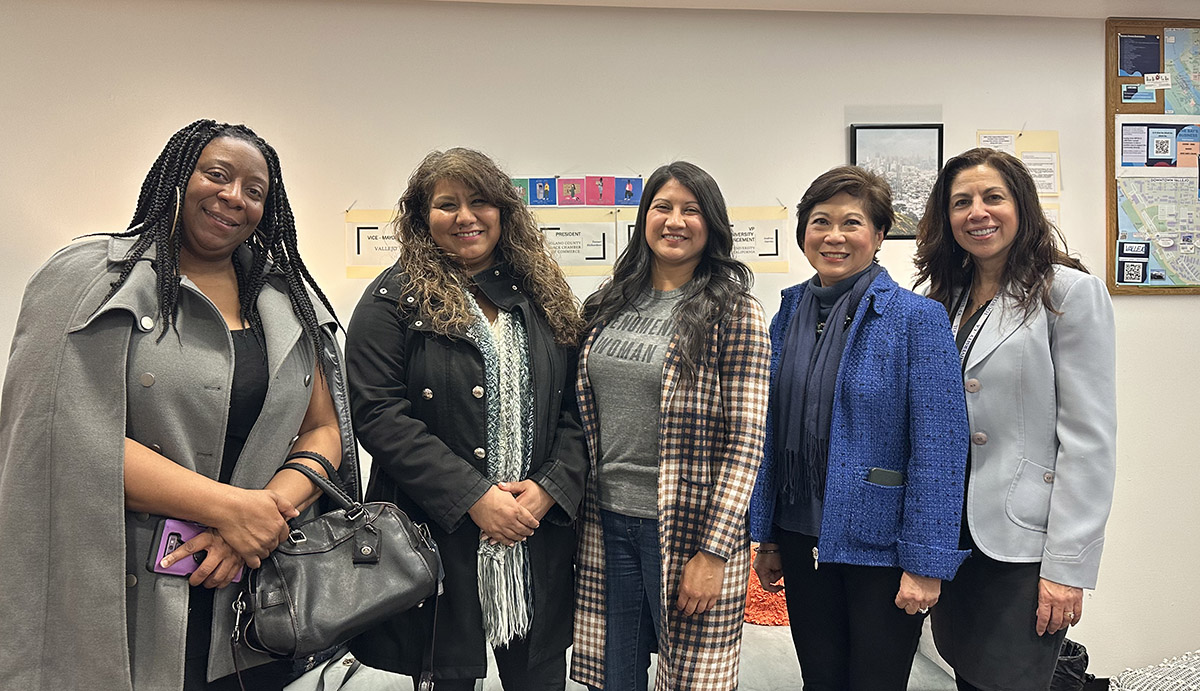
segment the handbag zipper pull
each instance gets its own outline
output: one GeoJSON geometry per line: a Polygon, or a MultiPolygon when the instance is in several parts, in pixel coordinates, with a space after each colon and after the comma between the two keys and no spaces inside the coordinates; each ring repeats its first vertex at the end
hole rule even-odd
{"type": "Polygon", "coordinates": [[[818,562],[819,554],[818,547],[812,547],[812,554],[814,562],[814,571],[818,570],[819,566],[819,560],[818,562]]]}

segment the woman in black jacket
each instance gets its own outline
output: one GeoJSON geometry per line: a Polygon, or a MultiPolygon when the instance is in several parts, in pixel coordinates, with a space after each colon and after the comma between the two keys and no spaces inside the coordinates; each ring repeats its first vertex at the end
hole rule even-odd
{"type": "MultiPolygon", "coordinates": [[[[373,460],[368,499],[394,501],[416,521],[427,522],[440,549],[445,570],[444,591],[438,605],[434,673],[438,691],[473,688],[475,678],[486,676],[486,645],[491,646],[506,690],[565,688],[565,649],[570,643],[575,534],[572,523],[581,498],[588,462],[570,384],[574,347],[581,327],[576,303],[533,218],[507,177],[486,155],[462,148],[430,153],[411,176],[394,227],[400,246],[398,262],[373,281],[358,304],[347,332],[347,360],[355,430],[373,460]]],[[[402,614],[356,640],[352,650],[367,665],[417,676],[431,623],[426,607],[402,614]]]]}

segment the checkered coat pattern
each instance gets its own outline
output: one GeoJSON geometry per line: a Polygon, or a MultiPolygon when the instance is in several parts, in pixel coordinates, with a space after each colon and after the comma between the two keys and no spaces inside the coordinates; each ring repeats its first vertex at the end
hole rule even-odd
{"type": "MultiPolygon", "coordinates": [[[[665,356],[662,392],[658,491],[658,534],[662,560],[660,591],[662,628],[655,691],[728,691],[737,687],[741,635],[750,564],[747,509],[762,454],[769,383],[769,340],[761,305],[748,297],[729,319],[713,326],[694,385],[681,386],[677,336],[672,339],[665,356]],[[727,559],[721,594],[715,607],[701,615],[685,616],[675,608],[683,567],[700,549],[727,559]]],[[[604,688],[605,616],[604,551],[595,482],[599,419],[587,372],[588,353],[603,324],[588,334],[580,353],[576,391],[593,466],[581,511],[576,590],[574,645],[571,670],[573,680],[599,688],[604,688]]]]}

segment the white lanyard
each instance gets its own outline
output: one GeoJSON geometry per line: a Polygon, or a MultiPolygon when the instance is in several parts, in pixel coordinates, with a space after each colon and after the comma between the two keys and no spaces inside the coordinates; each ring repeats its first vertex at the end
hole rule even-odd
{"type": "MultiPolygon", "coordinates": [[[[995,297],[987,302],[988,303],[983,313],[975,323],[971,331],[968,335],[960,351],[960,363],[965,366],[965,359],[970,349],[972,344],[995,305],[995,297]]],[[[968,303],[969,291],[964,291],[959,301],[959,307],[952,323],[952,337],[957,338],[957,334],[968,303]]]]}

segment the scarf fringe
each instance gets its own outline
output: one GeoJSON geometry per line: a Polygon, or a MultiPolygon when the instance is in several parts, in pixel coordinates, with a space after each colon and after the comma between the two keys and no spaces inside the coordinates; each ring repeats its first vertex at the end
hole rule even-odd
{"type": "Polygon", "coordinates": [[[479,549],[477,561],[478,590],[483,617],[483,626],[487,643],[492,648],[504,646],[514,639],[526,637],[531,627],[532,614],[528,604],[532,599],[527,573],[527,545],[519,542],[511,547],[500,545],[490,545],[482,541],[479,549]]]}
{"type": "Polygon", "coordinates": [[[828,445],[815,438],[805,435],[803,455],[809,460],[801,460],[793,450],[783,450],[783,463],[779,464],[779,492],[785,503],[793,504],[803,497],[809,497],[824,500],[828,460],[828,445]]]}
{"type": "MultiPolygon", "coordinates": [[[[504,379],[504,375],[514,375],[515,382],[529,382],[528,337],[518,316],[501,312],[496,325],[498,333],[494,335],[486,318],[472,298],[469,302],[476,321],[467,329],[483,355],[487,396],[488,477],[492,482],[521,480],[527,476],[533,443],[533,393],[528,385],[513,385],[504,379]],[[521,429],[515,433],[502,425],[501,418],[511,420],[518,417],[521,429]],[[501,388],[510,385],[508,392],[501,388]]],[[[505,646],[514,638],[526,636],[531,626],[533,604],[527,546],[523,542],[510,547],[490,544],[482,537],[477,552],[477,581],[485,638],[491,647],[505,646]]]]}

